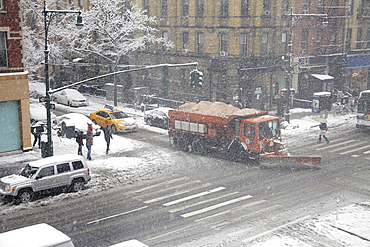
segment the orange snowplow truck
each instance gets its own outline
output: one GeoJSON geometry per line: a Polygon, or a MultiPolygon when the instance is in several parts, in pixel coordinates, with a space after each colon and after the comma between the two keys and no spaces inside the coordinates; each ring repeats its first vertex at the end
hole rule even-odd
{"type": "Polygon", "coordinates": [[[320,166],[321,157],[301,156],[290,156],[283,144],[281,135],[280,122],[279,118],[274,116],[268,115],[268,111],[261,111],[254,109],[240,109],[228,104],[217,102],[202,101],[198,103],[191,102],[181,105],[178,110],[170,110],[168,124],[170,141],[180,150],[198,153],[206,153],[213,149],[223,151],[228,158],[234,160],[242,160],[247,158],[254,159],[258,159],[268,165],[282,164],[287,165],[293,160],[295,164],[320,166]]]}

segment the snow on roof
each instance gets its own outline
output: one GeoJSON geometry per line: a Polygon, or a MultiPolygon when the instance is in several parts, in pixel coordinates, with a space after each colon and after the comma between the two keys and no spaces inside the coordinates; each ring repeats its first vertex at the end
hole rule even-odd
{"type": "Polygon", "coordinates": [[[47,164],[54,163],[71,160],[78,160],[82,158],[82,156],[75,154],[63,154],[65,155],[60,155],[49,157],[34,161],[30,162],[30,165],[35,167],[39,167],[44,165],[47,164]]]}
{"type": "Polygon", "coordinates": [[[335,78],[329,75],[317,74],[311,74],[312,76],[320,80],[330,80],[335,78]]]}
{"type": "Polygon", "coordinates": [[[5,247],[21,246],[34,247],[39,247],[56,246],[64,242],[65,246],[74,246],[70,241],[72,239],[62,232],[49,225],[45,223],[40,223],[42,224],[38,224],[22,228],[17,229],[0,234],[0,246],[5,247]],[[71,245],[66,245],[69,241],[71,245]]]}

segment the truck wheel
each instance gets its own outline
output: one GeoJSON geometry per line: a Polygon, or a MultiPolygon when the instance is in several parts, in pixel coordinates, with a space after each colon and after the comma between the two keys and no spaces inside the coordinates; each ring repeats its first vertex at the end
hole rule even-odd
{"type": "Polygon", "coordinates": [[[198,154],[203,153],[204,151],[203,146],[202,146],[200,141],[198,140],[196,140],[192,142],[191,147],[191,152],[198,154]]]}
{"type": "Polygon", "coordinates": [[[233,144],[230,148],[228,152],[229,159],[233,161],[237,161],[242,160],[245,158],[246,154],[246,152],[243,147],[239,144],[233,144]]]}
{"type": "Polygon", "coordinates": [[[32,201],[32,200],[34,196],[34,192],[30,189],[24,189],[22,190],[18,193],[18,197],[21,202],[24,203],[32,201]]]}
{"type": "Polygon", "coordinates": [[[76,192],[81,191],[84,187],[84,182],[80,179],[77,179],[73,180],[73,181],[71,185],[71,190],[72,192],[76,192]]]}

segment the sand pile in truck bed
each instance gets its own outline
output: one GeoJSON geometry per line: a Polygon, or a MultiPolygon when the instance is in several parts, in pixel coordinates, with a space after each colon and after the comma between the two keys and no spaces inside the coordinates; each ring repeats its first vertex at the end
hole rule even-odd
{"type": "Polygon", "coordinates": [[[255,114],[259,113],[259,111],[255,109],[243,108],[245,109],[240,109],[231,105],[232,104],[227,104],[220,102],[200,101],[202,102],[197,103],[193,102],[186,103],[182,105],[179,106],[179,110],[186,112],[214,116],[223,117],[227,117],[233,115],[244,115],[255,114]]]}

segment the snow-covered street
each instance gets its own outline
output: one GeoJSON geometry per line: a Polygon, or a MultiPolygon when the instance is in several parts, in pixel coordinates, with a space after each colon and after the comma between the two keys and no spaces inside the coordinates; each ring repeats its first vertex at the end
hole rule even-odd
{"type": "MultiPolygon", "coordinates": [[[[165,153],[154,153],[149,150],[145,141],[135,141],[129,138],[129,135],[114,135],[111,145],[109,156],[105,154],[106,143],[103,135],[94,138],[94,144],[92,148],[92,161],[87,162],[92,171],[92,180],[83,191],[76,193],[64,193],[54,196],[42,198],[27,204],[13,205],[6,204],[0,206],[0,211],[2,215],[10,214],[15,211],[48,205],[57,203],[62,200],[66,200],[88,194],[110,189],[116,186],[125,186],[126,184],[137,183],[144,179],[149,179],[159,173],[165,172],[171,165],[171,157],[165,153]],[[128,154],[134,150],[142,150],[142,155],[135,157],[128,154]]],[[[268,232],[263,232],[251,239],[246,240],[246,245],[255,247],[270,246],[322,246],[326,243],[337,243],[337,246],[370,246],[370,202],[360,202],[343,208],[339,208],[335,211],[320,215],[308,215],[301,219],[286,224],[268,232]]],[[[282,134],[290,146],[297,142],[317,138],[317,127],[312,127],[318,124],[308,109],[292,109],[292,116],[305,116],[298,118],[293,118],[290,124],[285,123],[282,134]]],[[[77,144],[74,139],[60,138],[53,133],[54,155],[72,153],[77,153],[77,144]]],[[[10,166],[14,163],[18,163],[28,160],[37,159],[41,157],[39,148],[27,153],[16,155],[0,157],[0,166],[10,166]]],[[[334,116],[328,115],[329,136],[331,128],[355,128],[355,115],[334,116]]],[[[117,106],[121,109],[136,116],[140,128],[158,132],[161,135],[166,135],[168,131],[147,126],[143,121],[141,112],[133,109],[117,106]]],[[[71,108],[75,111],[86,115],[94,110],[104,107],[104,101],[91,99],[89,107],[71,108]]],[[[82,148],[85,156],[87,148],[82,148]]],[[[57,109],[63,107],[67,106],[57,105],[57,109]]]]}

